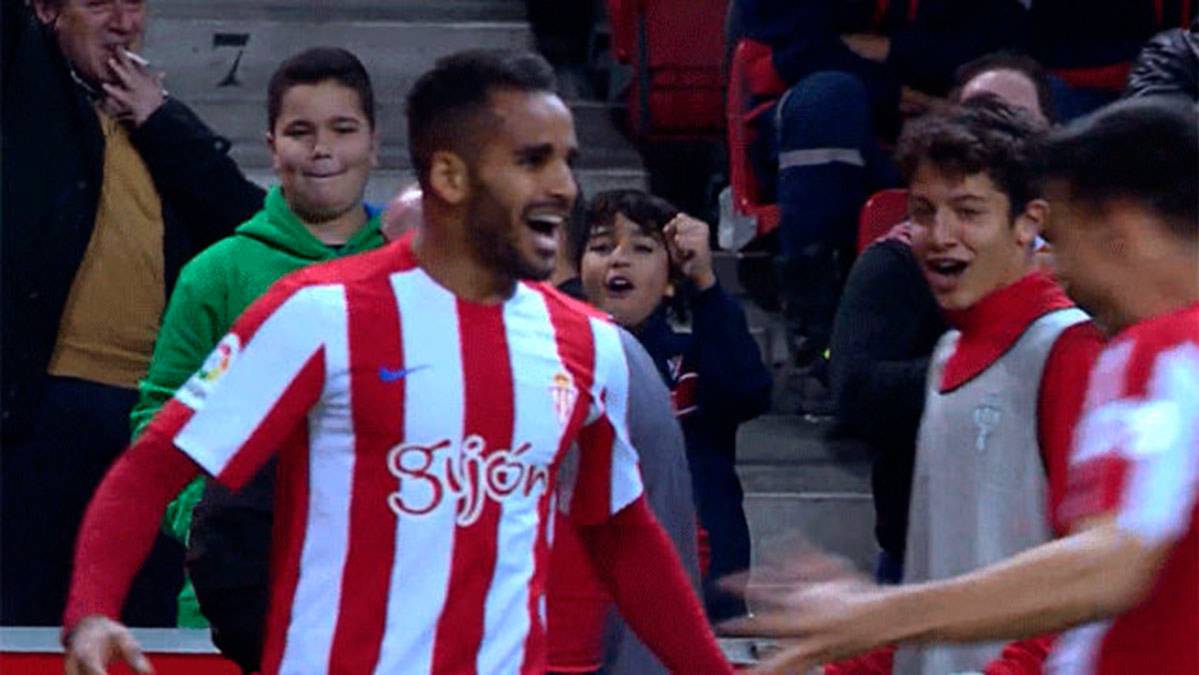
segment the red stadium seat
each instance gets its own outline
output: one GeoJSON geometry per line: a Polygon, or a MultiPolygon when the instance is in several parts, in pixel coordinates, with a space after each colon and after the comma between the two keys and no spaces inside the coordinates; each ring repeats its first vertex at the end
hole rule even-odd
{"type": "Polygon", "coordinates": [[[894,226],[907,218],[907,201],[908,191],[904,189],[886,189],[875,193],[867,200],[860,211],[857,244],[857,252],[860,253],[878,238],[884,235],[894,226]]]}
{"type": "Polygon", "coordinates": [[[1127,81],[1131,65],[1130,60],[1105,66],[1074,68],[1055,68],[1050,71],[1072,87],[1088,88],[1119,92],[1123,90],[1127,81]]]}
{"type": "Polygon", "coordinates": [[[1154,0],[1154,8],[1155,18],[1158,30],[1165,30],[1177,27],[1187,29],[1194,18],[1194,8],[1192,0],[1154,0]]]}
{"type": "Polygon", "coordinates": [[[786,85],[774,69],[770,47],[762,43],[747,39],[740,41],[734,51],[730,67],[727,101],[727,136],[729,159],[730,181],[735,209],[742,214],[754,216],[757,222],[759,237],[777,228],[779,221],[779,208],[777,204],[763,202],[760,197],[759,179],[756,175],[748,153],[756,132],[756,121],[785,90],[786,85]]]}
{"type": "Polygon", "coordinates": [[[636,18],[635,14],[636,0],[607,0],[607,8],[611,29],[611,47],[614,57],[619,63],[631,64],[636,40],[636,18]]]}
{"type": "MultiPolygon", "coordinates": [[[[1055,68],[1050,71],[1073,87],[1100,89],[1113,92],[1120,92],[1125,88],[1131,66],[1131,60],[1103,66],[1080,68],[1055,68]]],[[[1192,0],[1154,0],[1154,20],[1158,31],[1180,27],[1186,29],[1194,18],[1194,5],[1192,0]]]]}
{"type": "MultiPolygon", "coordinates": [[[[724,84],[722,65],[724,50],[724,23],[729,0],[616,0],[615,5],[631,4],[633,9],[617,8],[621,13],[631,11],[635,37],[632,47],[633,82],[629,92],[628,109],[631,126],[637,138],[653,141],[719,139],[723,133],[724,119],[721,113],[724,84]]],[[[614,23],[614,46],[618,52],[628,39],[617,34],[627,30],[628,14],[621,14],[626,25],[623,29],[614,23]]]]}

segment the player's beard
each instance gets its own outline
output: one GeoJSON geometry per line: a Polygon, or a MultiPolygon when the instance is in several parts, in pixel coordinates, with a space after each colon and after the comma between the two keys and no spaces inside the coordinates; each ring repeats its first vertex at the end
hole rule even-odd
{"type": "Polygon", "coordinates": [[[468,211],[467,222],[472,234],[470,241],[475,259],[502,278],[542,280],[547,279],[552,271],[552,265],[541,266],[522,255],[517,243],[519,235],[518,228],[527,226],[522,222],[512,222],[512,211],[503,206],[493,195],[486,185],[472,177],[472,191],[475,196],[468,211]]]}

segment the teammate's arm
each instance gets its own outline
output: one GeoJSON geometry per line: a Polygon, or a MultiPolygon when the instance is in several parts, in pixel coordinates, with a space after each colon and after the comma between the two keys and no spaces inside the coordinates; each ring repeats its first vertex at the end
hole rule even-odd
{"type": "Polygon", "coordinates": [[[785,602],[788,608],[728,624],[731,631],[754,635],[796,637],[794,644],[765,666],[768,671],[811,666],[893,642],[965,642],[1023,637],[1057,630],[1116,614],[1134,605],[1148,591],[1171,543],[1149,544],[1116,525],[1113,514],[1092,521],[1071,536],[1048,543],[981,570],[945,581],[885,588],[841,582],[815,585],[797,592],[785,602]]]}

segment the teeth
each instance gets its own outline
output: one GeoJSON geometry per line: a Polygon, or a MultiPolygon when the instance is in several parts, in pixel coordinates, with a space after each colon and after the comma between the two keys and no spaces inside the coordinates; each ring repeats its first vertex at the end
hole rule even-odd
{"type": "Polygon", "coordinates": [[[961,271],[965,268],[966,264],[960,261],[936,261],[929,266],[935,271],[941,273],[955,273],[961,271]]]}
{"type": "Polygon", "coordinates": [[[543,224],[556,227],[564,222],[564,218],[561,216],[549,214],[537,214],[531,216],[528,218],[529,222],[543,224]]]}

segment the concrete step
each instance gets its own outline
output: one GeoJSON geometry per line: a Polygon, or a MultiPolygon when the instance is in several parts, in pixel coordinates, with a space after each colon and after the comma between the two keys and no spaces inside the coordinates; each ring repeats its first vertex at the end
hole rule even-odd
{"type": "Polygon", "coordinates": [[[738,464],[769,463],[783,464],[824,462],[849,466],[869,463],[870,455],[866,446],[852,439],[834,438],[829,436],[832,432],[832,423],[828,420],[813,420],[795,415],[774,414],[762,416],[744,424],[739,428],[737,440],[738,464]]]}
{"type": "MultiPolygon", "coordinates": [[[[203,120],[233,143],[231,153],[242,167],[267,167],[272,163],[264,138],[266,126],[266,103],[264,94],[260,97],[242,97],[230,100],[217,96],[208,96],[195,100],[182,98],[203,120]]],[[[605,103],[578,101],[571,103],[580,147],[579,166],[584,167],[641,168],[641,159],[634,146],[621,135],[611,121],[612,107],[605,103]]],[[[376,123],[381,134],[380,165],[384,168],[406,168],[410,165],[407,142],[407,128],[402,99],[376,101],[376,123]]]]}
{"type": "Polygon", "coordinates": [[[527,49],[533,44],[527,23],[516,21],[462,22],[363,21],[326,23],[317,20],[289,21],[262,19],[185,18],[164,17],[150,23],[144,53],[156,69],[166,73],[165,87],[183,101],[230,100],[264,97],[269,77],[281,61],[309,46],[341,46],[353,51],[366,64],[381,100],[400,100],[415,79],[440,57],[467,48],[494,48],[527,49]]]}
{"type": "MultiPolygon", "coordinates": [[[[646,189],[648,182],[647,174],[641,168],[588,168],[584,167],[576,173],[581,187],[587,194],[593,194],[598,191],[619,188],[646,189]]],[[[415,181],[415,177],[410,169],[381,169],[373,172],[367,186],[365,198],[370,203],[384,205],[403,187],[415,181]]],[[[265,187],[278,182],[271,168],[259,166],[242,168],[248,178],[265,187]]]]}
{"type": "Polygon", "coordinates": [[[240,0],[156,0],[148,5],[153,18],[199,18],[256,19],[260,18],[320,21],[416,20],[465,21],[523,21],[525,17],[524,3],[520,0],[402,0],[375,0],[257,0],[251,3],[240,0]]]}
{"type": "Polygon", "coordinates": [[[736,469],[745,493],[818,492],[842,492],[858,494],[869,494],[869,464],[846,465],[821,462],[796,462],[789,464],[755,464],[739,463],[736,469]]]}
{"type": "Polygon", "coordinates": [[[869,483],[870,457],[865,447],[856,442],[829,437],[832,422],[808,419],[795,415],[766,415],[742,425],[738,434],[738,471],[745,493],[745,508],[750,527],[755,566],[797,550],[799,541],[848,558],[864,570],[872,569],[877,552],[873,534],[874,515],[869,483]]]}

